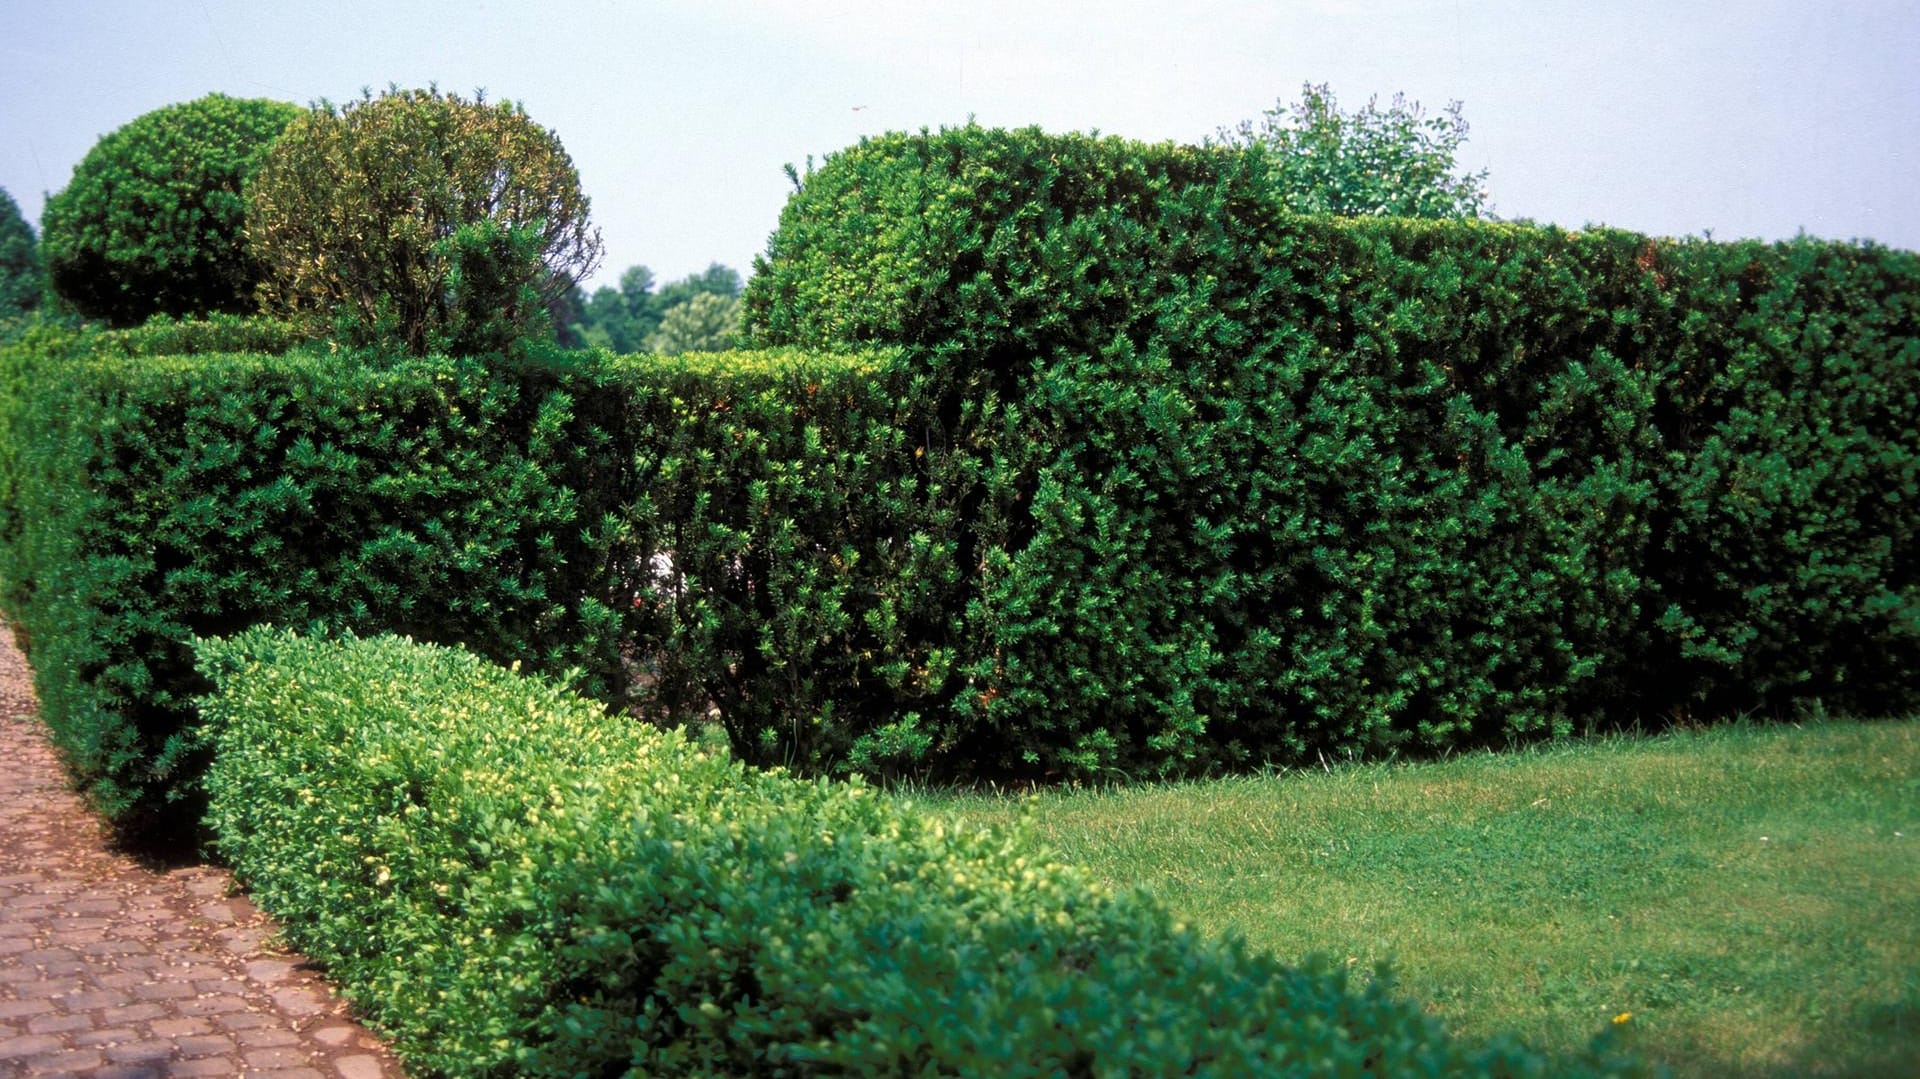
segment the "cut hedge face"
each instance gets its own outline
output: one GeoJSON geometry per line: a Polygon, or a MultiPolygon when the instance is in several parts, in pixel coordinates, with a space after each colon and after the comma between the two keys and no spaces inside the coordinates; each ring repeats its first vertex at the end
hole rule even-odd
{"type": "Polygon", "coordinates": [[[247,185],[274,139],[304,110],[284,102],[213,95],[147,113],[101,139],[80,162],[66,188],[49,198],[42,220],[41,252],[54,294],[80,315],[116,326],[134,325],[153,315],[186,316],[214,313],[247,313],[256,309],[254,291],[262,276],[243,236],[247,185]]]}

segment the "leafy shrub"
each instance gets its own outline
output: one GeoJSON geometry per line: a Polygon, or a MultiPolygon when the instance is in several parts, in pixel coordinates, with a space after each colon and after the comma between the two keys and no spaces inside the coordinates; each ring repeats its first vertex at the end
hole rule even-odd
{"type": "Polygon", "coordinates": [[[42,253],[53,292],[82,316],[120,326],[134,325],[157,313],[179,317],[215,312],[242,313],[255,310],[254,291],[261,275],[244,239],[245,189],[270,144],[302,110],[285,102],[214,95],[149,112],[102,138],[79,163],[68,186],[48,199],[43,218],[42,253]]]}
{"type": "Polygon", "coordinates": [[[271,152],[249,196],[246,234],[268,273],[261,293],[267,308],[342,332],[355,344],[394,342],[415,356],[434,351],[473,353],[497,349],[528,333],[552,301],[593,270],[601,251],[575,167],[553,132],[540,128],[512,101],[493,104],[429,90],[393,91],[336,108],[324,103],[294,124],[271,152]]]}
{"type": "Polygon", "coordinates": [[[1070,1074],[1573,1075],[1632,1072],[1634,1064],[1604,1055],[1549,1063],[1508,1042],[1464,1046],[1381,980],[1359,987],[1321,961],[1296,969],[1180,927],[1142,895],[1108,893],[1008,836],[958,831],[895,806],[867,790],[750,771],[670,734],[609,719],[592,703],[457,652],[388,639],[328,643],[263,629],[199,647],[218,692],[203,703],[215,752],[209,784],[219,846],[262,904],[392,1036],[411,1068],[452,1075],[713,1074],[737,1075],[1070,1074]]]}
{"type": "Polygon", "coordinates": [[[1459,174],[1456,156],[1469,131],[1459,101],[1450,102],[1440,115],[1427,115],[1419,104],[1398,93],[1384,110],[1373,97],[1363,109],[1344,114],[1328,84],[1305,83],[1298,103],[1266,110],[1258,120],[1221,133],[1222,143],[1272,155],[1272,175],[1285,205],[1297,212],[1346,216],[1477,217],[1486,206],[1486,172],[1459,174]]]}

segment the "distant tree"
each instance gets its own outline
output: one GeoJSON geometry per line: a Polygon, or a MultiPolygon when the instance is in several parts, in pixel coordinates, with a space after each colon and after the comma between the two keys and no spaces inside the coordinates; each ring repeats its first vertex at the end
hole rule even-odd
{"type": "Polygon", "coordinates": [[[586,316],[587,295],[579,285],[569,281],[566,288],[549,299],[547,306],[548,319],[551,325],[556,343],[567,348],[579,348],[586,347],[583,324],[586,316]]]}
{"type": "Polygon", "coordinates": [[[601,249],[575,167],[555,134],[534,124],[516,103],[467,100],[429,88],[365,96],[340,108],[324,102],[288,128],[253,183],[246,234],[268,271],[261,295],[269,309],[312,320],[350,338],[388,343],[412,353],[490,351],[524,335],[543,331],[549,305],[597,266],[601,249]]]}
{"type": "Polygon", "coordinates": [[[621,275],[618,287],[602,286],[587,301],[580,333],[589,344],[622,353],[651,350],[650,341],[670,310],[702,295],[714,295],[726,299],[738,299],[743,286],[739,272],[716,262],[700,273],[670,283],[654,291],[655,277],[646,266],[632,266],[621,275]]]}
{"type": "Polygon", "coordinates": [[[5,189],[0,189],[0,320],[15,318],[38,307],[44,287],[43,275],[33,231],[22,215],[16,202],[5,189]]]}
{"type": "Polygon", "coordinates": [[[118,325],[136,324],[155,314],[176,316],[253,310],[260,273],[243,240],[244,188],[273,141],[302,110],[285,102],[211,95],[144,114],[101,139],[80,162],[66,188],[49,198],[42,219],[41,253],[54,295],[78,314],[118,325]]]}
{"type": "Polygon", "coordinates": [[[1458,173],[1457,152],[1469,132],[1459,101],[1451,102],[1440,115],[1430,115],[1398,93],[1384,110],[1373,97],[1360,112],[1342,113],[1329,86],[1307,83],[1299,102],[1288,107],[1283,101],[1258,119],[1220,133],[1220,143],[1272,154],[1276,179],[1292,207],[1302,212],[1350,216],[1477,217],[1489,207],[1484,186],[1488,173],[1458,173]]]}
{"type": "Polygon", "coordinates": [[[730,299],[738,299],[742,290],[742,281],[738,272],[715,261],[704,271],[661,287],[655,301],[656,310],[664,317],[665,312],[703,293],[730,299]]]}
{"type": "Polygon", "coordinates": [[[618,287],[603,286],[596,290],[586,303],[583,334],[589,344],[619,353],[629,353],[642,349],[646,338],[658,325],[659,315],[654,306],[654,277],[650,269],[641,265],[630,267],[620,275],[618,287]]]}
{"type": "Polygon", "coordinates": [[[663,355],[675,355],[685,352],[716,352],[731,349],[738,338],[741,315],[739,299],[714,292],[700,292],[666,310],[658,329],[646,341],[647,351],[663,355]]]}

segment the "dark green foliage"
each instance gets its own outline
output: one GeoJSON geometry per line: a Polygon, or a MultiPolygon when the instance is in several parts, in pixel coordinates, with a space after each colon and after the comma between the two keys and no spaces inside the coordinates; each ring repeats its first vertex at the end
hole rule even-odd
{"type": "Polygon", "coordinates": [[[248,251],[243,233],[246,187],[272,142],[302,110],[284,102],[213,95],[147,113],[101,139],[75,169],[68,186],[48,200],[43,217],[41,251],[53,292],[82,316],[120,326],[134,325],[153,315],[189,316],[212,312],[246,313],[255,309],[254,291],[262,272],[248,251]]]}
{"type": "MultiPolygon", "coordinates": [[[[48,334],[0,353],[10,399],[0,485],[9,512],[0,521],[0,602],[32,637],[43,712],[78,779],[103,811],[129,829],[146,830],[171,800],[191,795],[199,770],[180,737],[200,688],[186,644],[194,635],[228,633],[260,621],[403,631],[555,670],[583,667],[582,685],[610,697],[619,691],[618,639],[605,609],[582,599],[603,561],[595,552],[609,489],[596,488],[585,468],[605,463],[605,452],[572,427],[572,397],[556,389],[554,371],[520,371],[504,360],[393,362],[358,354],[112,356],[115,345],[219,344],[221,336],[181,327],[135,330],[144,341],[95,340],[48,334]]],[[[270,340],[271,324],[227,333],[228,340],[270,340]]]]}
{"type": "MultiPolygon", "coordinates": [[[[2,353],[0,599],[42,646],[67,648],[42,699],[102,802],[125,809],[192,786],[166,748],[187,717],[185,640],[262,621],[408,632],[549,672],[581,667],[581,687],[669,722],[716,716],[744,758],[817,772],[1003,780],[1169,775],[1338,755],[1437,752],[1685,714],[1820,707],[1870,714],[1920,706],[1920,572],[1910,557],[1920,496],[1920,258],[1856,245],[1661,243],[1618,231],[1575,234],[1485,222],[1298,218],[1275,201],[1263,155],[974,129],[872,141],[828,162],[799,194],[748,297],[762,339],[894,343],[860,360],[771,352],[672,359],[521,349],[513,359],[393,361],[365,355],[116,363],[109,339],[42,334],[2,353]]],[[[183,324],[138,331],[153,348],[274,348],[271,325],[202,331],[183,324]]]]}
{"type": "Polygon", "coordinates": [[[21,214],[17,204],[9,193],[0,188],[0,325],[38,308],[44,288],[43,272],[33,231],[21,214]]]}
{"type": "Polygon", "coordinates": [[[1140,893],[1111,894],[1010,836],[962,829],[899,807],[867,789],[755,772],[670,734],[619,721],[548,683],[519,677],[460,653],[388,638],[327,643],[262,629],[199,649],[218,692],[203,703],[216,762],[208,783],[219,846],[256,898],[392,1038],[412,1071],[460,1076],[695,1075],[1151,1075],[1504,1076],[1638,1074],[1639,1066],[1600,1047],[1578,1059],[1546,1060],[1507,1040],[1476,1047],[1454,1040],[1382,978],[1359,985],[1321,959],[1296,968],[1179,926],[1140,893]]]}
{"type": "Polygon", "coordinates": [[[897,343],[947,390],[936,414],[997,419],[954,429],[979,468],[956,547],[965,617],[940,747],[964,770],[1149,774],[1227,763],[1479,744],[1708,708],[1785,708],[1814,699],[1869,713],[1920,703],[1920,575],[1903,555],[1915,528],[1920,266],[1911,254],[1835,244],[1671,244],[1613,231],[1582,234],[1483,223],[1347,222],[1290,215],[1269,154],[970,128],[864,140],[804,180],[746,294],[755,340],[818,347],[897,343]]]}

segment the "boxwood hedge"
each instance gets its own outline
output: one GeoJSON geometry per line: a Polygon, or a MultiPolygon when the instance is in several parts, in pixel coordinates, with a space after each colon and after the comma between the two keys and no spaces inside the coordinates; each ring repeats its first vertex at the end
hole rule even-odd
{"type": "Polygon", "coordinates": [[[749,768],[673,733],[620,721],[552,682],[510,673],[463,652],[390,638],[326,641],[263,628],[198,647],[217,692],[202,703],[213,753],[211,817],[221,850],[257,899],[391,1037],[410,1069],[457,1076],[716,1075],[1119,1075],[1514,1076],[1630,1074],[1639,1067],[1600,1045],[1581,1059],[1546,1060],[1507,1040],[1477,1046],[1454,1039],[1384,979],[1356,982],[1323,961],[1293,967],[1181,926],[1141,894],[1108,892],[1014,836],[966,830],[914,812],[857,783],[807,782],[749,768]]]}

